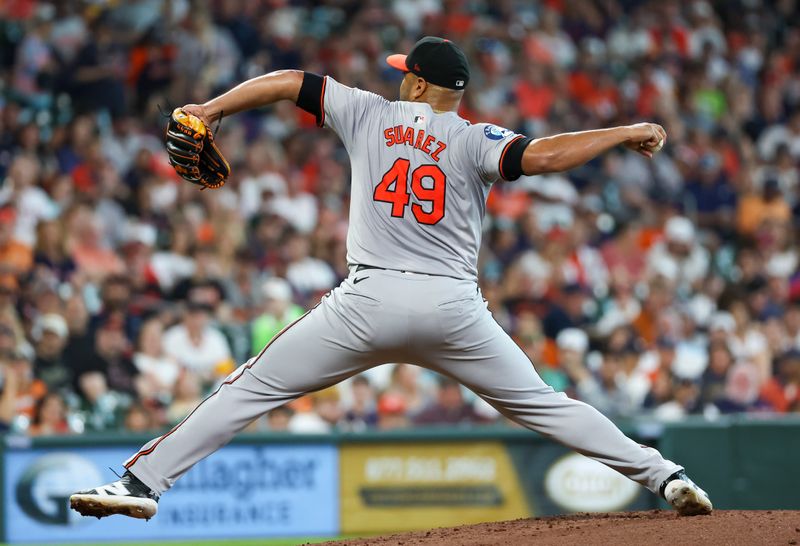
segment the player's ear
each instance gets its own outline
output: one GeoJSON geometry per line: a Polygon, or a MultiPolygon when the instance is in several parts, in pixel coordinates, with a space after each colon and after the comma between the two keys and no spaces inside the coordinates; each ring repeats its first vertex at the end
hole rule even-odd
{"type": "Polygon", "coordinates": [[[423,96],[427,89],[428,85],[425,79],[417,77],[411,90],[410,98],[413,102],[423,96]]]}

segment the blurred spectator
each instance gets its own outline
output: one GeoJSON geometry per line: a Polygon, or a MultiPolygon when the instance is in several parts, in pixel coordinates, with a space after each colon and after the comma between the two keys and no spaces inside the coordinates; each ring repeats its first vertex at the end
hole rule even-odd
{"type": "Polygon", "coordinates": [[[375,407],[375,400],[376,398],[374,390],[366,375],[359,375],[354,377],[350,385],[352,392],[352,404],[345,410],[342,422],[343,426],[352,431],[363,431],[376,426],[378,422],[378,413],[375,407]]]}
{"type": "Polygon", "coordinates": [[[638,351],[628,342],[624,346],[603,354],[596,372],[592,372],[587,366],[574,359],[565,360],[565,368],[575,386],[578,398],[593,406],[610,417],[630,417],[636,414],[641,407],[649,386],[637,369],[638,351]]]}
{"type": "Polygon", "coordinates": [[[392,370],[389,383],[385,392],[399,396],[403,399],[405,409],[411,417],[421,412],[432,401],[431,394],[427,391],[426,386],[421,379],[422,369],[413,365],[401,363],[402,364],[395,364],[392,370]]]}
{"type": "Polygon", "coordinates": [[[93,281],[100,281],[108,275],[115,274],[123,274],[125,269],[124,263],[120,256],[105,244],[102,239],[102,227],[98,218],[88,209],[81,208],[76,210],[72,218],[71,224],[67,226],[73,239],[70,251],[77,267],[80,272],[93,281]]]}
{"type": "Polygon", "coordinates": [[[295,232],[289,236],[285,244],[285,249],[287,260],[286,278],[295,290],[307,296],[313,292],[323,292],[332,289],[337,279],[331,266],[325,262],[310,255],[310,241],[300,233],[295,232]]]}
{"type": "Polygon", "coordinates": [[[19,283],[16,277],[10,274],[4,274],[0,273],[0,335],[5,343],[12,349],[26,344],[23,326],[19,315],[17,311],[17,307],[19,295],[19,283]]]}
{"type": "Polygon", "coordinates": [[[267,415],[267,426],[269,431],[278,432],[285,432],[289,431],[289,425],[294,414],[290,407],[284,405],[270,411],[267,415]]]}
{"type": "Polygon", "coordinates": [[[794,349],[781,355],[776,360],[777,375],[769,379],[763,387],[761,394],[764,399],[775,411],[783,413],[800,411],[800,351],[794,349]]]}
{"type": "Polygon", "coordinates": [[[36,7],[30,28],[18,48],[14,65],[13,90],[22,97],[26,97],[36,108],[42,108],[48,105],[50,98],[47,89],[51,83],[47,76],[53,74],[55,67],[55,59],[49,43],[55,12],[54,6],[47,4],[41,4],[36,7]]]}
{"type": "Polygon", "coordinates": [[[180,367],[175,359],[167,355],[162,340],[164,329],[159,319],[153,318],[144,323],[140,331],[137,349],[133,356],[133,361],[145,384],[142,389],[146,396],[168,401],[171,397],[174,388],[180,374],[180,367]]]}
{"type": "MultiPolygon", "coordinates": [[[[349,160],[339,140],[289,103],[225,118],[216,136],[234,168],[229,184],[212,195],[180,182],[167,162],[160,142],[164,123],[156,105],[201,102],[245,78],[282,68],[308,69],[395,99],[399,75],[386,68],[381,50],[405,50],[419,35],[434,32],[458,41],[470,55],[473,74],[460,114],[472,122],[487,121],[536,138],[559,132],[653,120],[667,127],[669,142],[652,161],[618,149],[574,171],[494,185],[487,204],[486,233],[480,255],[481,289],[495,320],[512,335],[547,383],[616,416],[648,414],[672,419],[694,412],[789,411],[798,404],[790,351],[800,348],[800,110],[795,53],[799,3],[657,2],[518,3],[515,10],[478,0],[464,6],[429,0],[420,3],[348,3],[334,26],[315,9],[277,9],[263,2],[211,3],[191,11],[187,2],[173,2],[165,13],[152,2],[105,2],[77,12],[74,3],[22,2],[0,50],[0,149],[0,353],[9,355],[0,394],[0,427],[27,428],[46,392],[62,394],[71,430],[122,428],[130,404],[130,427],[138,430],[180,420],[237,362],[258,351],[348,273],[345,242],[350,201],[349,160]],[[356,56],[335,54],[353,38],[363,46],[356,56]]],[[[317,428],[401,428],[425,409],[470,406],[445,384],[440,390],[429,371],[403,364],[370,370],[339,400],[314,400],[325,416],[275,409],[266,420],[270,429],[286,429],[289,420],[312,420],[317,428]]],[[[48,417],[59,414],[58,398],[48,396],[43,406],[48,417]]]]}
{"type": "Polygon", "coordinates": [[[66,344],[68,333],[68,327],[65,319],[57,314],[47,314],[40,317],[35,324],[32,334],[32,338],[36,343],[35,347],[36,355],[34,362],[34,373],[37,378],[43,381],[50,391],[65,391],[71,389],[74,380],[73,371],[64,360],[63,353],[66,344]]]}
{"type": "Polygon", "coordinates": [[[125,96],[124,77],[126,69],[125,49],[117,40],[115,30],[107,16],[102,13],[89,22],[89,34],[86,41],[78,52],[72,70],[72,93],[76,100],[76,109],[82,112],[98,109],[106,110],[115,117],[123,113],[125,96]]]}
{"type": "Polygon", "coordinates": [[[220,331],[210,324],[211,307],[203,303],[189,302],[182,321],[178,324],[168,329],[163,335],[162,342],[167,356],[173,359],[183,368],[194,372],[205,383],[210,383],[216,378],[223,377],[229,374],[233,369],[232,355],[227,341],[220,331]]]}
{"type": "Polygon", "coordinates": [[[759,390],[760,379],[758,370],[748,362],[740,362],[731,367],[726,376],[725,391],[725,396],[715,403],[716,408],[723,413],[746,412],[751,412],[769,410],[769,406],[761,399],[759,390]]]}
{"type": "Polygon", "coordinates": [[[63,398],[59,393],[49,393],[38,400],[36,406],[33,417],[27,431],[28,435],[35,436],[63,435],[72,433],[67,421],[67,407],[63,398]]]}
{"type": "MultiPolygon", "coordinates": [[[[685,189],[687,198],[691,200],[691,205],[694,209],[700,227],[715,229],[725,234],[732,227],[737,201],[735,192],[724,170],[720,159],[716,154],[707,153],[698,160],[698,171],[695,177],[686,181],[685,189]]],[[[673,238],[679,237],[679,230],[674,229],[673,238]]],[[[669,228],[669,222],[667,236],[670,237],[669,228]]]]}
{"type": "Polygon", "coordinates": [[[60,281],[68,281],[76,269],[76,264],[70,256],[66,247],[66,235],[60,222],[53,220],[39,222],[36,233],[36,246],[34,256],[34,266],[45,268],[60,281]]]}
{"type": "Polygon", "coordinates": [[[669,282],[662,277],[657,276],[642,291],[644,295],[640,313],[634,320],[632,325],[638,336],[647,347],[652,347],[664,329],[664,323],[671,318],[671,314],[674,305],[675,293],[669,282]]]}
{"type": "Polygon", "coordinates": [[[761,192],[749,191],[741,197],[737,213],[738,219],[737,223],[739,232],[744,235],[753,235],[763,222],[768,219],[788,222],[791,217],[791,211],[787,202],[780,193],[779,182],[774,178],[768,178],[764,183],[761,192]]]}
{"type": "Polygon", "coordinates": [[[94,344],[94,336],[89,330],[89,316],[84,299],[81,295],[74,294],[66,302],[64,316],[68,326],[69,333],[62,357],[68,369],[72,370],[73,376],[73,389],[77,392],[81,392],[78,385],[81,372],[92,367],[95,359],[94,344]]]}
{"type": "Polygon", "coordinates": [[[126,408],[130,405],[130,396],[121,392],[110,390],[105,375],[99,371],[87,371],[79,376],[78,383],[81,395],[80,405],[78,411],[78,415],[86,430],[101,431],[118,429],[122,425],[126,408]]]}
{"type": "Polygon", "coordinates": [[[17,409],[16,405],[19,389],[19,380],[17,374],[11,369],[11,350],[5,349],[0,352],[0,433],[6,432],[10,429],[17,414],[17,409]]]}
{"type": "Polygon", "coordinates": [[[670,421],[678,420],[695,411],[697,407],[699,389],[693,381],[686,379],[662,377],[654,385],[653,394],[653,413],[659,420],[670,421]]]}
{"type": "Polygon", "coordinates": [[[773,125],[764,130],[757,142],[758,149],[760,154],[763,159],[768,160],[774,159],[777,151],[780,146],[785,146],[796,161],[800,159],[800,108],[791,116],[786,124],[781,123],[773,125]]]}
{"type": "Polygon", "coordinates": [[[252,341],[251,354],[258,354],[271,339],[286,326],[301,316],[304,312],[303,308],[293,303],[290,285],[283,279],[275,277],[265,281],[262,287],[262,294],[264,301],[261,314],[254,319],[251,326],[251,337],[252,341]]]}
{"type": "Polygon", "coordinates": [[[631,325],[641,313],[642,309],[641,301],[636,297],[634,280],[623,266],[619,266],[616,270],[612,270],[608,296],[599,302],[600,308],[594,328],[596,334],[604,338],[610,335],[617,327],[631,325]]]}
{"type": "Polygon", "coordinates": [[[562,287],[560,297],[556,298],[550,305],[550,309],[543,319],[543,327],[545,335],[549,338],[555,339],[562,330],[569,328],[577,328],[586,325],[588,321],[584,307],[587,295],[585,289],[577,283],[571,283],[562,287]]]}
{"type": "Polygon", "coordinates": [[[317,433],[326,433],[335,430],[343,415],[338,388],[334,386],[309,394],[312,404],[311,411],[295,413],[288,423],[288,430],[294,433],[312,434],[317,433]]]}
{"type": "Polygon", "coordinates": [[[93,333],[105,324],[111,321],[120,326],[125,337],[129,343],[136,339],[140,325],[140,318],[131,312],[131,300],[134,287],[130,278],[122,274],[113,274],[104,278],[100,284],[100,309],[90,319],[90,328],[93,333]]]}
{"type": "Polygon", "coordinates": [[[408,428],[411,424],[409,419],[405,400],[397,394],[393,393],[385,393],[378,399],[377,414],[377,428],[380,430],[391,430],[408,428]]]}
{"type": "Polygon", "coordinates": [[[37,242],[37,223],[53,219],[59,212],[58,206],[43,188],[36,185],[43,175],[42,167],[33,154],[38,150],[34,148],[27,153],[18,155],[11,164],[6,182],[6,194],[0,198],[0,203],[7,198],[16,211],[13,238],[30,252],[37,242]]]}
{"type": "Polygon", "coordinates": [[[188,370],[182,370],[175,384],[173,398],[167,412],[167,420],[170,425],[175,425],[190,413],[202,400],[202,382],[197,374],[188,370]]]}
{"type": "MultiPolygon", "coordinates": [[[[169,248],[156,252],[151,256],[149,265],[162,291],[169,294],[178,283],[191,277],[195,270],[195,262],[189,255],[192,236],[187,227],[178,225],[170,234],[169,248]]],[[[174,184],[169,183],[169,188],[175,188],[174,184]]]]}
{"type": "Polygon", "coordinates": [[[15,386],[16,396],[14,403],[16,418],[12,427],[21,430],[26,430],[34,417],[38,403],[48,393],[47,386],[41,381],[34,377],[32,361],[32,350],[18,348],[9,352],[6,368],[4,374],[9,383],[15,386]]]}
{"type": "Polygon", "coordinates": [[[127,432],[140,433],[151,432],[156,428],[150,414],[142,404],[134,403],[127,408],[124,419],[124,427],[127,432]]]}
{"type": "Polygon", "coordinates": [[[31,248],[15,240],[13,235],[16,218],[16,213],[14,209],[10,207],[2,207],[0,211],[0,273],[16,275],[28,272],[32,266],[33,262],[33,258],[31,248]]]}
{"type": "Polygon", "coordinates": [[[453,379],[442,377],[439,380],[437,400],[422,410],[413,420],[414,424],[421,425],[465,424],[486,422],[485,418],[477,413],[471,404],[467,403],[464,399],[461,385],[453,379]]]}
{"type": "Polygon", "coordinates": [[[568,328],[561,331],[556,338],[556,343],[560,367],[556,379],[555,372],[536,368],[543,380],[557,391],[567,391],[568,382],[571,375],[584,367],[586,355],[589,345],[589,338],[585,332],[576,328],[568,328]]]}
{"type": "Polygon", "coordinates": [[[696,238],[695,228],[691,221],[684,217],[673,217],[666,222],[664,232],[664,241],[656,244],[651,250],[648,256],[648,267],[653,274],[660,276],[685,290],[689,290],[691,286],[706,275],[709,265],[708,251],[700,245],[696,238]]]}
{"type": "Polygon", "coordinates": [[[121,321],[117,318],[113,318],[98,329],[95,336],[95,351],[94,358],[86,366],[84,370],[101,372],[105,378],[109,388],[115,391],[133,395],[137,388],[137,380],[139,373],[131,359],[131,344],[125,335],[121,321]]]}

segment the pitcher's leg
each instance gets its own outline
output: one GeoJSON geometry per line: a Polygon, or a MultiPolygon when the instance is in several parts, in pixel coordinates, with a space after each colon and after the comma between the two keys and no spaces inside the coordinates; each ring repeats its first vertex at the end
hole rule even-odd
{"type": "Polygon", "coordinates": [[[474,391],[505,415],[525,427],[551,438],[580,453],[601,462],[658,494],[660,484],[682,467],[663,458],[657,450],[643,446],[626,437],[612,422],[592,407],[555,391],[541,380],[527,356],[491,317],[488,311],[481,310],[468,327],[459,329],[457,346],[443,350],[436,362],[439,368],[474,391]]]}
{"type": "Polygon", "coordinates": [[[349,332],[349,325],[339,317],[327,297],[322,304],[287,327],[270,342],[261,353],[234,371],[216,391],[202,402],[180,423],[166,434],[151,441],[125,462],[125,467],[145,484],[158,493],[162,493],[195,464],[229,442],[233,436],[257,417],[272,409],[303,395],[332,385],[369,366],[358,346],[360,342],[349,332]]]}

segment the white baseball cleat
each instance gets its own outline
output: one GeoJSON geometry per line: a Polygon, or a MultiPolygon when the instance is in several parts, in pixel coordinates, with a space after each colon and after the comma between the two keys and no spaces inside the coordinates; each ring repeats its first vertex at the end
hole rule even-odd
{"type": "Polygon", "coordinates": [[[148,520],[156,514],[157,510],[158,495],[128,471],[119,480],[96,488],[77,492],[70,496],[70,507],[84,516],[94,516],[100,518],[115,514],[119,514],[135,518],[148,520]]]}
{"type": "Polygon", "coordinates": [[[708,515],[712,512],[713,507],[707,493],[700,488],[681,470],[669,477],[662,486],[662,495],[669,504],[682,516],[708,515]]]}

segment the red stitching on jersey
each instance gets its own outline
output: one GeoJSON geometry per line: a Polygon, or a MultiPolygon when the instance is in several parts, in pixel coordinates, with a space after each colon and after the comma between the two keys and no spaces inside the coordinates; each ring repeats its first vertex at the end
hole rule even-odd
{"type": "Polygon", "coordinates": [[[310,313],[316,306],[308,311],[286,326],[271,339],[251,363],[244,367],[241,373],[232,379],[224,382],[210,395],[199,404],[179,423],[167,433],[159,438],[154,445],[145,450],[140,450],[133,458],[130,462],[124,465],[125,469],[130,469],[137,461],[142,456],[150,455],[160,443],[169,436],[176,431],[208,400],[218,393],[224,385],[230,385],[237,381],[244,373],[248,369],[257,363],[267,350],[278,338],[310,313]]]}
{"type": "Polygon", "coordinates": [[[320,110],[321,114],[320,121],[318,127],[324,127],[325,117],[324,101],[327,78],[327,75],[323,79],[322,89],[320,99],[320,110]]]}
{"type": "Polygon", "coordinates": [[[503,150],[500,157],[499,164],[499,173],[501,177],[505,180],[507,180],[503,172],[503,160],[508,149],[509,149],[510,145],[523,137],[522,135],[518,135],[518,136],[507,143],[503,150]]]}

